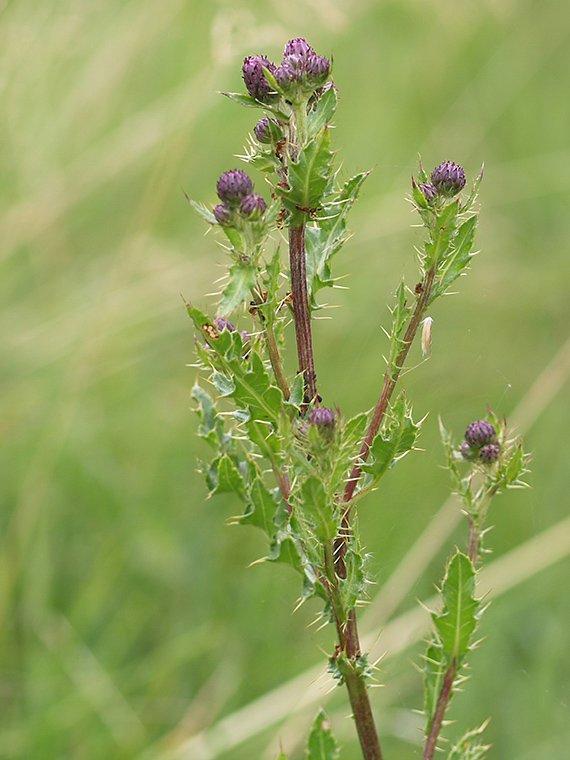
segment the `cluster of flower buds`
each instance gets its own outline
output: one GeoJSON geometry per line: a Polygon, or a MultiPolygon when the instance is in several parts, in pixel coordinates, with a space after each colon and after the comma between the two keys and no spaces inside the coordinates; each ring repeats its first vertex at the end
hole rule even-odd
{"type": "Polygon", "coordinates": [[[252,180],[246,172],[240,169],[233,169],[223,173],[218,180],[216,188],[218,196],[221,202],[214,207],[213,214],[217,222],[222,226],[230,226],[235,220],[236,213],[248,221],[252,221],[259,218],[263,214],[267,207],[263,198],[253,191],[254,186],[252,180]]]}
{"type": "Polygon", "coordinates": [[[459,194],[464,187],[466,182],[465,173],[462,167],[455,163],[450,161],[444,161],[433,170],[430,178],[432,182],[426,182],[420,183],[419,188],[428,202],[433,202],[441,196],[448,198],[452,198],[459,194]]]}
{"type": "Polygon", "coordinates": [[[270,102],[280,93],[289,99],[293,101],[300,97],[306,97],[325,84],[330,74],[330,61],[323,56],[317,55],[304,38],[299,37],[288,41],[284,49],[284,57],[279,65],[275,65],[262,55],[249,56],[244,59],[242,70],[245,85],[249,95],[262,102],[270,102]],[[272,88],[265,75],[264,68],[273,76],[279,92],[272,88]]]}
{"type": "Polygon", "coordinates": [[[492,423],[487,420],[476,420],[468,425],[465,432],[465,439],[460,447],[461,453],[465,459],[472,460],[477,459],[487,464],[491,464],[497,461],[500,453],[500,449],[499,445],[496,441],[497,434],[495,428],[492,423]]]}

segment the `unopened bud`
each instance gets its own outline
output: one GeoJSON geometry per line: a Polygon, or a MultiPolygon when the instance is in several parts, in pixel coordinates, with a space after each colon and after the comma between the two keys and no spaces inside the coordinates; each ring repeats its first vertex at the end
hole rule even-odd
{"type": "Polygon", "coordinates": [[[314,54],[314,51],[304,38],[299,37],[289,40],[286,44],[284,50],[284,56],[295,56],[299,58],[307,58],[309,55],[314,54]]]}
{"type": "Polygon", "coordinates": [[[320,431],[332,431],[335,425],[336,416],[334,411],[326,407],[317,407],[310,410],[307,416],[308,423],[316,426],[320,431]]]}
{"type": "Polygon", "coordinates": [[[468,425],[465,432],[465,439],[469,445],[475,448],[479,448],[487,444],[494,443],[496,436],[496,432],[494,426],[487,420],[477,420],[468,425]]]}
{"type": "Polygon", "coordinates": [[[445,196],[452,197],[458,194],[463,188],[466,182],[464,170],[461,166],[450,161],[445,161],[439,165],[432,171],[431,178],[431,182],[440,194],[445,196]]]}
{"type": "Polygon", "coordinates": [[[500,448],[497,443],[489,443],[481,447],[478,454],[479,459],[486,463],[490,464],[494,462],[499,458],[500,448]]]}
{"type": "Polygon", "coordinates": [[[258,217],[263,214],[267,207],[265,200],[258,193],[250,193],[243,198],[240,204],[239,209],[240,214],[246,218],[250,219],[254,217],[258,217]]]}
{"type": "Polygon", "coordinates": [[[253,182],[247,173],[240,169],[233,169],[223,173],[218,180],[217,185],[217,193],[221,201],[225,202],[230,207],[234,207],[238,205],[241,199],[253,191],[253,182]]]}
{"type": "Polygon", "coordinates": [[[271,93],[271,87],[268,82],[263,71],[263,67],[267,68],[273,75],[275,70],[275,65],[270,62],[265,56],[259,55],[253,55],[245,58],[243,63],[242,70],[243,77],[246,88],[251,96],[256,99],[261,101],[265,101],[271,93]]]}
{"type": "Polygon", "coordinates": [[[226,225],[230,223],[232,214],[230,209],[225,203],[221,203],[216,205],[213,209],[213,214],[217,222],[222,226],[226,225]]]}
{"type": "Polygon", "coordinates": [[[433,201],[438,195],[438,190],[434,185],[430,183],[425,182],[419,184],[419,188],[428,202],[433,201]]]}
{"type": "Polygon", "coordinates": [[[279,127],[276,121],[267,117],[262,117],[255,125],[253,130],[256,138],[260,143],[267,144],[272,144],[273,136],[270,123],[270,120],[276,129],[279,127]]]}

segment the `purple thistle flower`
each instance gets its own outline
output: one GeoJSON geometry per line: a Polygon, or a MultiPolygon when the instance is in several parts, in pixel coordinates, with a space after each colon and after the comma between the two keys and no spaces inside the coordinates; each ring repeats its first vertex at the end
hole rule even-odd
{"type": "Polygon", "coordinates": [[[227,225],[231,220],[231,211],[229,207],[224,203],[218,203],[213,209],[213,214],[217,222],[221,225],[227,225]]]}
{"type": "Polygon", "coordinates": [[[284,57],[294,56],[302,60],[315,52],[303,37],[299,37],[289,40],[286,44],[284,50],[284,57]]]}
{"type": "Polygon", "coordinates": [[[275,71],[273,72],[277,85],[285,92],[287,92],[292,84],[298,80],[298,72],[297,67],[291,58],[288,57],[283,59],[280,65],[276,67],[275,71]]]}
{"type": "Polygon", "coordinates": [[[246,218],[251,219],[255,216],[257,218],[263,214],[267,207],[267,205],[262,196],[256,193],[250,193],[241,200],[239,208],[240,214],[246,218]]]}
{"type": "Polygon", "coordinates": [[[321,430],[330,430],[334,427],[336,416],[334,411],[326,407],[317,407],[310,410],[307,416],[308,423],[316,426],[321,430]]]}
{"type": "Polygon", "coordinates": [[[463,188],[466,182],[464,170],[461,166],[450,161],[444,161],[433,170],[431,176],[431,181],[439,193],[445,196],[452,197],[458,194],[463,188]]]}
{"type": "Polygon", "coordinates": [[[218,330],[220,332],[226,329],[231,332],[235,332],[235,327],[231,321],[223,317],[216,317],[212,320],[218,330]]]}
{"type": "Polygon", "coordinates": [[[270,120],[277,128],[278,125],[276,121],[265,116],[260,119],[255,125],[253,130],[256,138],[260,143],[267,144],[272,144],[272,133],[270,124],[270,120]]]}
{"type": "Polygon", "coordinates": [[[467,442],[468,441],[463,441],[460,446],[460,452],[464,459],[468,460],[472,460],[476,452],[467,442]]]}
{"type": "Polygon", "coordinates": [[[428,202],[433,201],[438,195],[438,190],[433,184],[425,182],[419,184],[419,188],[424,196],[428,202]]]}
{"type": "Polygon", "coordinates": [[[496,437],[496,432],[494,427],[488,420],[477,420],[468,425],[465,432],[465,439],[468,444],[474,448],[478,448],[494,442],[496,437]]]}
{"type": "Polygon", "coordinates": [[[234,207],[238,205],[241,199],[253,191],[253,182],[247,173],[240,169],[234,169],[224,172],[219,178],[216,186],[218,195],[221,201],[225,202],[230,207],[234,207]]]}
{"type": "Polygon", "coordinates": [[[481,447],[478,454],[479,459],[488,464],[495,462],[499,458],[500,450],[500,446],[496,443],[489,443],[481,447]]]}
{"type": "Polygon", "coordinates": [[[326,80],[330,71],[330,63],[328,59],[323,56],[313,54],[308,57],[305,66],[307,78],[313,85],[322,85],[326,80]]]}
{"type": "Polygon", "coordinates": [[[267,100],[272,91],[271,87],[267,80],[263,71],[263,66],[274,74],[276,66],[264,56],[260,55],[245,57],[242,68],[244,82],[249,94],[254,98],[261,101],[267,100]]]}

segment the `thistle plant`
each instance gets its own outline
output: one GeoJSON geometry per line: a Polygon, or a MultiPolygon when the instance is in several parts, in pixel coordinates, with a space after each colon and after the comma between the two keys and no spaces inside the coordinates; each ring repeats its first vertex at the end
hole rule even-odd
{"type": "MultiPolygon", "coordinates": [[[[289,563],[300,576],[302,600],[320,597],[323,619],[335,627],[336,645],[327,666],[339,685],[346,687],[364,760],[381,760],[382,753],[368,693],[375,672],[359,642],[357,607],[367,601],[368,559],[358,528],[356,504],[378,486],[385,473],[414,448],[423,421],[414,421],[411,404],[397,385],[418,332],[425,353],[430,345],[431,307],[469,267],[478,213],[475,207],[481,172],[467,194],[464,169],[449,160],[441,163],[428,175],[421,166],[412,182],[410,200],[423,225],[426,240],[418,255],[418,273],[411,284],[401,281],[395,290],[385,371],[375,407],[349,419],[321,398],[313,350],[312,320],[319,307],[319,290],[333,285],[332,262],[348,237],[347,217],[369,172],[361,172],[343,182],[330,143],[330,128],[338,101],[329,59],[317,54],[303,38],[286,43],[282,61],[277,65],[261,54],[243,60],[244,94],[224,93],[233,101],[260,112],[242,159],[265,176],[268,188],[263,198],[247,172],[233,167],[219,177],[216,187],[219,202],[212,209],[191,201],[207,223],[221,232],[229,262],[227,277],[215,314],[209,316],[192,304],[185,304],[196,331],[195,347],[201,374],[192,391],[200,421],[199,434],[214,450],[210,461],[200,463],[210,496],[234,492],[244,505],[238,521],[261,528],[268,536],[268,561],[289,563]],[[293,321],[297,370],[292,376],[285,370],[286,326],[293,321]]],[[[450,434],[441,426],[449,471],[467,517],[468,533],[465,551],[456,550],[449,559],[440,589],[441,608],[435,613],[424,660],[425,728],[423,760],[433,758],[448,703],[460,680],[483,608],[476,594],[477,570],[484,552],[485,522],[491,500],[502,489],[520,485],[527,459],[520,442],[508,439],[506,424],[489,411],[486,417],[468,425],[463,443],[456,450],[450,434]]],[[[307,751],[311,759],[333,760],[338,754],[329,720],[321,710],[311,730],[307,751]]],[[[486,753],[479,726],[456,741],[448,754],[449,760],[476,760],[486,753]]]]}

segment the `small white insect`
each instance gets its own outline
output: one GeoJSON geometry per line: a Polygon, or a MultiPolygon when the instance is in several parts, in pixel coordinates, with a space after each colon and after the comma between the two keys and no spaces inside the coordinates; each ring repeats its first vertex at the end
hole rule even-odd
{"type": "Polygon", "coordinates": [[[422,328],[421,345],[422,355],[425,355],[429,349],[431,355],[431,339],[433,320],[432,318],[428,316],[423,320],[422,324],[422,328]]]}

